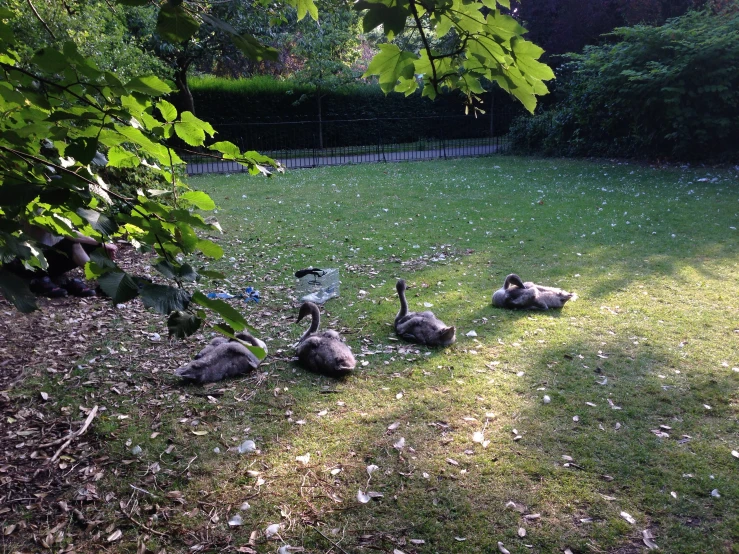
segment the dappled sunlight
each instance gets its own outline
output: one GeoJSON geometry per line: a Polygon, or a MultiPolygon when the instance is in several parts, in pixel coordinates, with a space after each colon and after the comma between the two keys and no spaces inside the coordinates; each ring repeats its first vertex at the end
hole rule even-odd
{"type": "MultiPolygon", "coordinates": [[[[95,431],[114,467],[98,483],[99,494],[140,507],[137,523],[158,531],[165,520],[184,530],[169,543],[182,550],[204,545],[266,554],[288,543],[311,551],[494,552],[501,541],[509,551],[638,552],[646,529],[663,551],[682,553],[681,544],[706,544],[706,551],[720,551],[736,523],[736,468],[739,361],[736,356],[739,285],[735,278],[739,248],[725,221],[712,215],[735,212],[734,172],[726,170],[715,184],[697,181],[700,169],[657,170],[617,163],[499,158],[434,163],[298,171],[266,182],[234,176],[195,180],[215,198],[224,235],[215,238],[227,253],[207,267],[227,273],[227,281],[201,283],[202,290],[236,293],[251,285],[261,291],[259,304],[229,299],[265,339],[270,355],[253,375],[200,387],[180,383],[171,372],[210,340],[210,330],[155,349],[141,333],[118,332],[100,360],[90,351],[75,375],[80,386],[65,393],[64,406],[87,405],[92,399],[108,408],[95,431]],[[357,358],[357,369],[341,380],[306,372],[294,362],[294,345],[308,324],[295,324],[299,306],[294,271],[311,266],[340,269],[341,293],[321,307],[321,328],[339,330],[357,358]],[[395,336],[392,323],[400,305],[394,283],[404,277],[411,311],[430,310],[456,330],[456,344],[440,349],[405,343],[395,336]],[[513,311],[492,307],[491,296],[511,271],[528,280],[578,293],[561,310],[513,311]],[[250,439],[257,451],[237,452],[250,439]]],[[[147,320],[151,333],[160,322],[147,320]]]]}

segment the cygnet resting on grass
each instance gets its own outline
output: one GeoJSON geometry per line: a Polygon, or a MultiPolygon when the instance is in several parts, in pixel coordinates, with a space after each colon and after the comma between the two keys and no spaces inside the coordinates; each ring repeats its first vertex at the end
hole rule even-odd
{"type": "Polygon", "coordinates": [[[311,302],[305,302],[300,309],[297,323],[310,314],[312,320],[309,328],[299,340],[296,351],[300,364],[308,370],[332,376],[338,376],[346,374],[355,368],[356,361],[350,349],[342,340],[340,335],[336,331],[330,330],[318,333],[320,322],[320,311],[317,305],[311,302]]]}
{"type": "Polygon", "coordinates": [[[504,286],[493,294],[492,300],[493,306],[512,309],[538,309],[542,310],[562,308],[567,301],[573,298],[574,294],[561,289],[534,284],[533,282],[523,282],[517,274],[510,274],[505,279],[504,286]]]}
{"type": "MultiPolygon", "coordinates": [[[[222,337],[217,337],[212,340],[210,344],[198,353],[190,363],[177,369],[176,374],[184,379],[196,382],[201,384],[211,382],[219,381],[227,377],[243,375],[257,368],[261,360],[240,342],[222,337]]],[[[267,352],[265,343],[246,332],[240,332],[234,336],[246,343],[260,348],[267,352]]]]}
{"type": "Polygon", "coordinates": [[[400,309],[395,319],[394,326],[397,335],[407,341],[430,346],[448,346],[456,341],[455,326],[447,326],[430,311],[418,312],[409,312],[405,295],[406,285],[404,279],[398,279],[396,286],[400,301],[400,309]]]}

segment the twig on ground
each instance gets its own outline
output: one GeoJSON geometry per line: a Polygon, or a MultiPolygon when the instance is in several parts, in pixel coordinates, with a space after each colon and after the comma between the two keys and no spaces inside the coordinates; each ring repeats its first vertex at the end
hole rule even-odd
{"type": "Polygon", "coordinates": [[[313,529],[332,545],[344,554],[349,554],[347,551],[342,548],[339,544],[334,542],[325,535],[316,527],[312,525],[309,526],[313,529]]]}
{"type": "Polygon", "coordinates": [[[80,429],[70,434],[66,437],[43,446],[51,446],[57,444],[62,441],[65,441],[62,445],[50,459],[48,463],[54,463],[59,457],[65,448],[70,445],[73,440],[85,433],[98,411],[98,407],[96,404],[88,415],[84,423],[80,429]]]}
{"type": "Polygon", "coordinates": [[[157,531],[136,520],[122,508],[121,512],[132,522],[137,526],[151,533],[161,537],[168,537],[169,535],[165,533],[157,531]]]}

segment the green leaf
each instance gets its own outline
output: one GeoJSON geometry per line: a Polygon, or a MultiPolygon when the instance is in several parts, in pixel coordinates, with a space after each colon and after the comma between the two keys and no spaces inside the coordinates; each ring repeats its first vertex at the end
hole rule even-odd
{"type": "Polygon", "coordinates": [[[223,255],[223,249],[218,245],[211,241],[207,239],[202,239],[197,242],[197,248],[201,250],[202,253],[209,257],[217,259],[221,258],[223,255]]]}
{"type": "Polygon", "coordinates": [[[92,227],[94,229],[101,234],[107,236],[111,235],[117,231],[118,227],[117,223],[112,219],[96,210],[85,208],[78,208],[76,212],[79,216],[83,217],[92,227]]]}
{"type": "Polygon", "coordinates": [[[30,61],[44,71],[50,73],[58,73],[69,67],[69,62],[66,57],[60,52],[51,48],[42,48],[34,54],[34,55],[30,61]]]}
{"type": "Polygon", "coordinates": [[[30,313],[38,309],[35,295],[29,290],[27,282],[0,266],[0,291],[5,298],[9,301],[22,313],[30,313]]]}
{"type": "Polygon", "coordinates": [[[215,203],[207,193],[200,191],[189,191],[182,194],[180,198],[194,205],[201,210],[213,210],[215,207],[215,203]]]}
{"type": "Polygon", "coordinates": [[[363,28],[364,32],[368,32],[381,25],[388,39],[391,39],[403,32],[407,18],[411,15],[408,0],[381,0],[378,2],[367,0],[359,0],[354,3],[354,10],[368,10],[363,19],[363,28]]]}
{"type": "Polygon", "coordinates": [[[138,296],[139,292],[139,287],[130,275],[121,271],[113,271],[105,274],[98,278],[98,283],[105,294],[109,296],[115,304],[124,303],[138,296]]]}
{"type": "Polygon", "coordinates": [[[171,313],[168,319],[167,324],[170,337],[185,338],[191,335],[199,329],[202,323],[201,319],[195,315],[182,311],[178,310],[171,313]]]}
{"type": "Polygon", "coordinates": [[[210,299],[202,293],[198,291],[193,294],[192,298],[192,302],[212,310],[217,313],[232,327],[237,331],[241,331],[247,327],[247,323],[241,314],[235,308],[223,301],[218,299],[210,299]]]}
{"type": "Polygon", "coordinates": [[[175,131],[178,137],[191,146],[202,146],[205,141],[205,134],[208,133],[211,137],[216,133],[210,124],[197,118],[190,112],[183,112],[179,121],[175,123],[175,131]]]}
{"type": "Polygon", "coordinates": [[[173,92],[173,89],[165,82],[155,75],[146,75],[133,78],[125,85],[126,89],[133,92],[139,92],[149,96],[159,96],[169,94],[173,92]]]}
{"type": "Polygon", "coordinates": [[[380,45],[380,52],[374,56],[363,77],[368,77],[372,75],[378,75],[380,87],[386,94],[392,91],[400,78],[409,79],[413,78],[414,74],[414,63],[417,58],[413,53],[402,51],[394,44],[385,43],[380,45]]]}
{"type": "Polygon", "coordinates": [[[233,159],[240,158],[242,155],[239,147],[231,142],[227,141],[221,141],[213,144],[209,146],[210,150],[216,151],[221,153],[225,159],[233,159]]]}
{"type": "Polygon", "coordinates": [[[530,78],[541,81],[555,79],[554,73],[550,67],[536,60],[544,53],[544,50],[533,43],[519,37],[514,37],[511,41],[512,50],[515,58],[518,69],[526,76],[528,81],[531,82],[530,78]]]}
{"type": "Polygon", "coordinates": [[[172,263],[165,259],[160,259],[152,266],[164,276],[169,279],[175,279],[177,275],[178,271],[176,267],[172,263]]]}
{"type": "Polygon", "coordinates": [[[96,279],[105,274],[111,271],[118,273],[122,272],[115,262],[111,259],[106,251],[102,248],[98,248],[90,254],[90,261],[85,266],[85,277],[88,279],[96,279]]]}
{"type": "Polygon", "coordinates": [[[140,293],[143,303],[146,308],[152,308],[157,312],[165,315],[175,311],[181,311],[187,309],[190,302],[190,294],[183,289],[166,285],[154,284],[148,284],[141,289],[140,293]]]}
{"type": "Polygon", "coordinates": [[[177,110],[174,105],[169,102],[165,100],[159,100],[157,103],[157,107],[161,114],[163,118],[166,122],[170,122],[174,121],[177,117],[177,110]]]}
{"type": "Polygon", "coordinates": [[[108,158],[110,167],[125,168],[135,168],[139,166],[141,162],[140,158],[134,153],[120,146],[112,146],[108,152],[108,158]]]}
{"type": "Polygon", "coordinates": [[[277,61],[279,57],[279,51],[272,47],[265,46],[254,37],[247,34],[231,34],[231,39],[233,43],[248,59],[256,61],[277,61]]]}
{"type": "Polygon", "coordinates": [[[149,4],[150,0],[116,0],[116,3],[126,6],[143,6],[149,4]]]}
{"type": "Polygon", "coordinates": [[[290,5],[291,5],[297,9],[298,20],[302,20],[308,13],[314,21],[318,21],[318,10],[313,0],[289,0],[290,5]]]}
{"type": "Polygon", "coordinates": [[[156,29],[158,33],[164,40],[175,43],[181,43],[190,39],[198,30],[200,26],[199,22],[192,17],[185,9],[182,5],[174,5],[171,3],[165,3],[160,9],[158,16],[156,29]]]}
{"type": "Polygon", "coordinates": [[[65,150],[65,155],[70,156],[83,165],[88,165],[95,156],[98,146],[98,140],[94,138],[79,137],[70,141],[65,150]]]}

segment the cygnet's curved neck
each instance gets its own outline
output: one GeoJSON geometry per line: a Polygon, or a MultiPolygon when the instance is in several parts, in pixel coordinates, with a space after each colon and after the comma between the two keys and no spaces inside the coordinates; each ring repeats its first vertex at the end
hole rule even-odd
{"type": "Polygon", "coordinates": [[[405,316],[408,312],[408,306],[407,301],[405,295],[405,281],[399,280],[396,286],[400,301],[400,309],[396,317],[396,321],[401,318],[405,316]]]}
{"type": "Polygon", "coordinates": [[[311,324],[309,328],[302,336],[299,341],[300,343],[304,340],[309,336],[317,331],[319,327],[320,323],[320,311],[316,305],[311,305],[309,306],[311,318],[311,324]]]}

